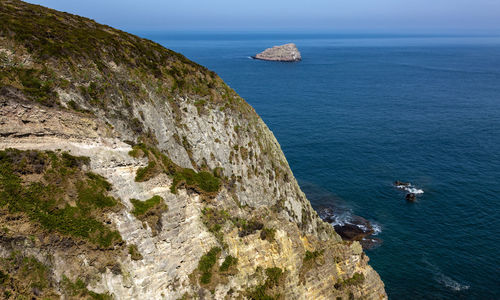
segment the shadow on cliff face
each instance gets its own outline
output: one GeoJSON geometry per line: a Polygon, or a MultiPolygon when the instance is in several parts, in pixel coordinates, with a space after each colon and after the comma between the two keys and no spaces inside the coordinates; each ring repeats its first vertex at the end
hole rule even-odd
{"type": "Polygon", "coordinates": [[[383,241],[376,237],[381,231],[381,227],[376,223],[368,220],[360,216],[353,214],[352,209],[346,204],[344,200],[332,193],[314,184],[307,182],[300,182],[301,188],[311,202],[314,208],[322,219],[332,225],[337,233],[341,236],[343,240],[352,241],[359,241],[364,250],[372,249],[381,245],[383,241]]]}

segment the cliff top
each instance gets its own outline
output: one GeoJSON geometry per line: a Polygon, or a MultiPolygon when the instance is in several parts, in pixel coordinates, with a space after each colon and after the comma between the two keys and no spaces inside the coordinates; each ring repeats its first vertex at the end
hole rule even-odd
{"type": "Polygon", "coordinates": [[[101,103],[88,101],[87,105],[103,107],[118,90],[131,94],[140,92],[140,87],[136,86],[137,78],[148,78],[148,83],[157,86],[157,90],[177,102],[177,96],[192,96],[207,102],[223,104],[229,100],[230,104],[225,107],[246,113],[250,112],[255,116],[252,109],[212,71],[188,59],[183,55],[168,49],[152,41],[97,23],[93,20],[16,0],[4,0],[0,6],[0,44],[4,48],[0,53],[1,58],[6,61],[13,57],[23,57],[27,60],[9,64],[0,69],[0,86],[13,86],[19,88],[33,100],[48,106],[58,105],[55,95],[58,89],[68,90],[67,81],[54,78],[54,72],[47,72],[51,69],[67,78],[78,79],[69,81],[69,89],[80,88],[83,84],[88,90],[89,98],[99,98],[101,103]],[[123,75],[131,78],[126,86],[114,86],[114,83],[124,82],[123,75]],[[96,80],[89,80],[89,70],[93,70],[96,80]],[[16,74],[19,69],[24,69],[22,76],[16,74]],[[100,75],[109,77],[104,80],[100,75]],[[123,76],[117,79],[117,73],[123,76]]]}
{"type": "Polygon", "coordinates": [[[111,60],[118,64],[124,64],[128,66],[148,69],[152,71],[158,76],[162,75],[161,65],[169,64],[176,60],[205,72],[209,72],[206,68],[191,61],[180,54],[165,48],[156,43],[98,23],[90,19],[15,0],[5,0],[0,7],[0,19],[1,23],[0,32],[1,36],[11,39],[25,47],[27,51],[41,60],[65,60],[76,64],[91,60],[98,64],[99,69],[105,70],[109,67],[105,62],[111,60]]]}

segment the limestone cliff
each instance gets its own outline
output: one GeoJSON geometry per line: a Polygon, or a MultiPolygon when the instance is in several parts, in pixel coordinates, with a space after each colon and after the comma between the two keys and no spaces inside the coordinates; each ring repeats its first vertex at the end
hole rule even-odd
{"type": "Polygon", "coordinates": [[[94,22],[88,19],[13,0],[3,0],[0,4],[0,218],[0,291],[4,298],[28,297],[56,299],[92,298],[103,299],[386,299],[384,286],[357,242],[343,242],[331,227],[319,218],[300,189],[275,138],[253,109],[214,73],[182,56],[155,43],[94,22]]]}

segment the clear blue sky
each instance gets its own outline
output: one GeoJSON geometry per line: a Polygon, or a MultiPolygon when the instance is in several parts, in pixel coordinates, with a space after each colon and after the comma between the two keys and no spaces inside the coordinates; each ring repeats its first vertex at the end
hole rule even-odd
{"type": "Polygon", "coordinates": [[[227,0],[89,0],[82,1],[64,0],[29,0],[29,2],[91,18],[99,22],[130,31],[153,30],[223,30],[231,31],[248,30],[273,30],[328,31],[338,33],[461,33],[500,35],[500,0],[307,0],[253,0],[249,1],[227,0]]]}

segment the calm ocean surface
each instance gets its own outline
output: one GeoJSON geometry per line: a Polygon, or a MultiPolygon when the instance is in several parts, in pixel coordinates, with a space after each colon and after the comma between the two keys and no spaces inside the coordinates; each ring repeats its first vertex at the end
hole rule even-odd
{"type": "Polygon", "coordinates": [[[247,34],[139,33],[215,71],[234,89],[253,106],[277,137],[297,179],[315,207],[342,207],[346,212],[366,217],[381,229],[377,237],[383,240],[383,244],[368,252],[372,266],[381,274],[390,299],[500,299],[500,38],[352,36],[273,34],[247,34]],[[278,63],[252,60],[248,57],[268,47],[294,41],[302,53],[303,61],[299,63],[278,63]],[[409,181],[424,192],[415,204],[405,203],[403,192],[391,187],[394,180],[409,181]]]}

